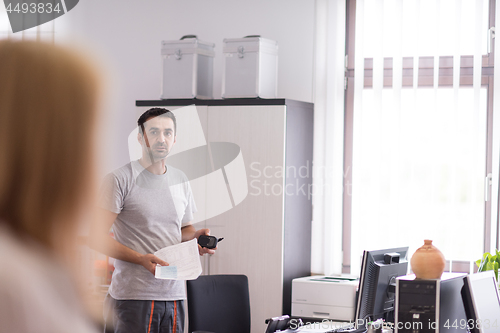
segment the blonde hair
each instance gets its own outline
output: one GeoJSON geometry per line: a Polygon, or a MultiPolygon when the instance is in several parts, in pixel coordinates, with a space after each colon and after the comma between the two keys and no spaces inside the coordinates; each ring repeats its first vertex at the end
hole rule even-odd
{"type": "Polygon", "coordinates": [[[60,236],[74,234],[82,207],[94,189],[94,144],[96,113],[98,99],[99,81],[93,67],[80,56],[65,48],[39,42],[0,41],[0,140],[0,223],[8,224],[16,234],[34,239],[48,248],[56,250],[63,241],[60,236]]]}

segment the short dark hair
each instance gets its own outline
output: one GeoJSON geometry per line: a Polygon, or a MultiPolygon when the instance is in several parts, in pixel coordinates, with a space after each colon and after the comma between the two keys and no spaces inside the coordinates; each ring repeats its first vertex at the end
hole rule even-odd
{"type": "Polygon", "coordinates": [[[143,113],[139,118],[138,121],[138,125],[140,133],[143,134],[145,130],[144,128],[144,124],[148,119],[153,118],[159,116],[164,116],[169,118],[172,119],[174,126],[174,135],[178,134],[177,133],[176,126],[176,119],[174,114],[170,111],[164,108],[151,108],[143,113]]]}

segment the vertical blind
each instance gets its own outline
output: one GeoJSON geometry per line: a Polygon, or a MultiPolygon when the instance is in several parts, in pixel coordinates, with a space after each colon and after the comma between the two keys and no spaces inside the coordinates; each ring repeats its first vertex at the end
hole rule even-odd
{"type": "Polygon", "coordinates": [[[342,225],[344,178],[343,162],[344,130],[344,70],[346,35],[346,1],[316,0],[315,34],[314,103],[314,135],[313,190],[313,209],[311,271],[318,274],[340,274],[342,267],[342,225]]]}
{"type": "Polygon", "coordinates": [[[30,40],[35,40],[49,42],[54,42],[55,34],[55,21],[53,20],[36,27],[19,32],[13,33],[10,25],[7,13],[4,2],[0,0],[0,39],[7,39],[30,40]]]}

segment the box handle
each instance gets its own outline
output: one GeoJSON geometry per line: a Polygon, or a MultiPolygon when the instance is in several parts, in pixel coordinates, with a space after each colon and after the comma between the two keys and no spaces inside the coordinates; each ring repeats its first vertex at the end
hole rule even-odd
{"type": "Polygon", "coordinates": [[[197,35],[185,35],[181,37],[180,40],[183,40],[188,38],[192,38],[197,39],[197,35]]]}
{"type": "Polygon", "coordinates": [[[262,36],[260,35],[248,35],[243,38],[259,38],[262,36]]]}

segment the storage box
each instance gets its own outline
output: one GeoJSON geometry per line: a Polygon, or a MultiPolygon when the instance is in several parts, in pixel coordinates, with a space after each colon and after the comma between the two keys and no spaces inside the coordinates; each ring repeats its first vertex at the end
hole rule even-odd
{"type": "Polygon", "coordinates": [[[276,41],[271,40],[259,37],[247,37],[236,39],[224,39],[224,43],[223,52],[225,57],[223,75],[222,94],[222,98],[250,98],[254,97],[269,98],[277,98],[278,45],[276,41]]]}
{"type": "Polygon", "coordinates": [[[209,99],[213,98],[213,68],[214,48],[215,44],[201,41],[194,36],[190,38],[172,41],[162,41],[162,58],[163,74],[161,99],[175,98],[192,98],[209,99]]]}

